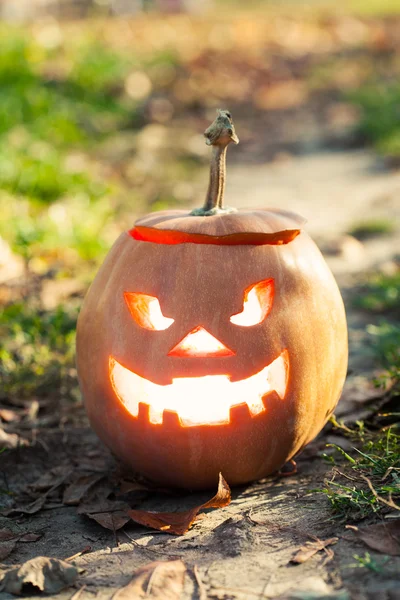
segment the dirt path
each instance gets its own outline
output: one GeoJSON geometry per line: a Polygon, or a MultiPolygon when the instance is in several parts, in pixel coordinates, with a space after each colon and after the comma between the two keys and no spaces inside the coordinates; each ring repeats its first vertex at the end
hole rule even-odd
{"type": "MultiPolygon", "coordinates": [[[[66,506],[49,494],[44,509],[27,516],[0,517],[0,527],[11,527],[16,531],[39,532],[42,537],[34,543],[19,543],[6,562],[14,565],[41,554],[65,559],[90,547],[90,551],[77,558],[74,563],[84,570],[79,577],[77,587],[86,586],[79,595],[80,600],[95,598],[108,600],[118,588],[128,583],[137,568],[152,561],[181,558],[188,567],[183,598],[204,600],[208,598],[245,600],[268,598],[317,599],[399,599],[400,576],[375,573],[355,566],[354,554],[363,554],[365,550],[344,525],[333,520],[325,496],[306,492],[322,486],[327,467],[320,456],[330,435],[329,426],[322,436],[307,448],[298,461],[298,474],[284,477],[272,477],[244,488],[233,489],[233,502],[226,508],[211,511],[185,535],[177,537],[130,524],[116,532],[105,530],[93,520],[77,514],[76,505],[66,506]],[[337,543],[331,547],[335,555],[322,551],[302,564],[290,564],[293,553],[308,541],[337,537],[337,543]],[[193,571],[195,564],[204,589],[200,588],[193,571]]],[[[399,210],[400,175],[383,171],[373,155],[363,151],[325,153],[276,162],[272,164],[229,168],[227,200],[234,205],[275,206],[292,209],[308,217],[310,230],[332,254],[328,259],[342,286],[347,304],[350,332],[350,375],[339,411],[341,415],[352,413],[365,398],[359,388],[369,388],[365,375],[370,375],[373,363],[364,343],[364,318],[351,307],[349,290],[360,272],[390,260],[398,249],[394,236],[363,244],[341,237],[355,221],[373,217],[395,217],[399,210]]],[[[61,432],[57,427],[38,437],[38,444],[10,454],[2,469],[3,482],[1,486],[16,494],[54,467],[62,474],[72,469],[83,474],[101,474],[112,470],[111,459],[77,412],[76,427],[68,426],[61,432]]],[[[131,505],[152,510],[181,510],[201,504],[210,495],[198,494],[181,497],[134,491],[130,497],[131,505]]],[[[76,591],[70,588],[56,596],[58,600],[71,598],[76,591]]],[[[389,571],[400,574],[400,559],[393,559],[389,571]]],[[[13,596],[2,593],[1,600],[11,600],[13,596]]],[[[7,504],[12,505],[12,496],[8,496],[7,504]]]]}

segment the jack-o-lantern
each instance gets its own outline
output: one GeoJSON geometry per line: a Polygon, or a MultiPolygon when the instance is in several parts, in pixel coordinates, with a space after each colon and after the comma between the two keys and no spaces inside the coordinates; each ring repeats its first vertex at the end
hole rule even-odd
{"type": "Polygon", "coordinates": [[[238,142],[229,112],[219,110],[217,118],[204,135],[213,149],[209,187],[204,208],[190,212],[179,210],[156,212],[141,219],[117,240],[89,290],[79,318],[77,340],[77,359],[79,378],[91,424],[113,453],[131,468],[160,483],[194,489],[216,485],[220,471],[230,484],[246,483],[276,471],[317,435],[334,409],[342,389],[347,367],[347,331],[343,304],[338,287],[318,248],[301,228],[303,220],[290,212],[275,210],[235,210],[222,207],[226,148],[230,142],[238,142]]]}

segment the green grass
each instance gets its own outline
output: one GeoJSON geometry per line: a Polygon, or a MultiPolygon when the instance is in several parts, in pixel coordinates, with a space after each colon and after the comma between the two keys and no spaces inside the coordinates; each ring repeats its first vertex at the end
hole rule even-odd
{"type": "Polygon", "coordinates": [[[74,362],[75,348],[75,329],[77,314],[77,307],[60,307],[52,311],[44,311],[23,302],[4,307],[0,315],[0,327],[2,342],[0,350],[0,375],[2,382],[1,396],[21,400],[25,398],[47,396],[51,395],[59,401],[63,398],[76,398],[77,386],[74,362]]]}
{"type": "Polygon", "coordinates": [[[372,275],[362,289],[355,302],[356,305],[368,311],[375,313],[382,313],[392,311],[396,311],[400,320],[400,270],[391,275],[379,274],[372,275]]]}
{"type": "Polygon", "coordinates": [[[350,568],[356,567],[357,568],[365,568],[372,572],[376,574],[384,574],[384,568],[389,559],[388,558],[381,560],[377,560],[371,556],[369,552],[365,552],[363,556],[355,554],[353,557],[356,561],[353,565],[349,565],[350,568]]]}
{"type": "Polygon", "coordinates": [[[394,15],[400,13],[400,5],[398,0],[350,0],[350,2],[346,3],[346,11],[362,15],[369,16],[394,15]]]}
{"type": "Polygon", "coordinates": [[[380,382],[386,385],[388,380],[394,384],[394,394],[400,384],[400,270],[390,275],[382,274],[375,274],[369,277],[364,286],[359,290],[354,302],[356,306],[370,313],[380,315],[380,319],[376,322],[367,326],[367,330],[371,337],[371,342],[374,347],[378,361],[386,369],[386,373],[380,378],[380,382]]]}
{"type": "MultiPolygon", "coordinates": [[[[265,9],[271,12],[271,9],[278,11],[287,12],[289,11],[298,13],[302,11],[307,12],[311,11],[315,14],[320,14],[324,15],[333,13],[372,16],[391,15],[400,13],[400,6],[398,0],[349,0],[341,5],[331,0],[312,0],[306,3],[299,0],[249,0],[246,4],[246,10],[251,9],[265,9]]],[[[226,9],[227,5],[236,9],[243,6],[242,0],[216,0],[217,7],[226,9]]]]}
{"type": "Polygon", "coordinates": [[[335,447],[336,457],[332,454],[325,458],[330,462],[335,464],[330,478],[325,479],[324,488],[317,490],[326,495],[336,518],[344,520],[352,519],[359,520],[371,515],[387,511],[390,506],[394,510],[400,510],[396,503],[400,498],[400,434],[394,429],[390,428],[379,433],[367,431],[361,422],[357,428],[350,429],[334,421],[338,429],[354,442],[353,450],[345,452],[339,447],[335,447]]]}
{"type": "Polygon", "coordinates": [[[14,30],[7,32],[2,28],[0,39],[0,84],[2,92],[0,96],[0,135],[5,135],[16,127],[23,126],[32,138],[44,140],[59,148],[89,141],[112,130],[129,118],[129,110],[113,90],[117,80],[128,70],[128,61],[109,51],[97,43],[81,49],[67,58],[71,65],[65,74],[57,63],[63,56],[60,50],[59,55],[51,56],[35,43],[33,37],[14,30]],[[53,60],[53,73],[49,71],[50,60],[53,60]]]}
{"type": "Polygon", "coordinates": [[[36,142],[29,140],[26,146],[19,148],[13,147],[11,143],[0,149],[0,189],[20,197],[26,197],[39,203],[47,204],[65,197],[82,193],[88,195],[90,199],[95,199],[104,195],[107,190],[105,183],[91,179],[87,173],[69,171],[65,166],[64,156],[51,145],[44,141],[36,142]]]}
{"type": "Polygon", "coordinates": [[[395,230],[395,225],[393,222],[386,219],[371,219],[360,222],[356,224],[350,229],[348,233],[353,236],[360,240],[370,239],[369,238],[381,236],[391,233],[395,230]]]}
{"type": "MultiPolygon", "coordinates": [[[[0,226],[0,235],[9,241],[13,251],[23,257],[29,270],[32,265],[35,273],[34,264],[40,261],[46,261],[48,271],[55,267],[60,271],[65,271],[70,275],[79,276],[96,266],[104,256],[116,234],[111,217],[112,208],[106,198],[94,202],[85,194],[80,193],[65,202],[58,202],[44,208],[40,205],[26,199],[19,199],[17,203],[10,194],[0,194],[0,211],[4,218],[0,226]]],[[[42,275],[46,270],[40,270],[42,275]]]]}
{"type": "MultiPolygon", "coordinates": [[[[386,423],[377,430],[360,421],[353,427],[348,427],[332,419],[333,426],[353,444],[352,449],[344,451],[340,446],[333,445],[334,454],[324,455],[327,461],[334,465],[331,476],[325,480],[324,487],[316,491],[326,495],[330,503],[334,516],[343,520],[352,519],[357,520],[390,510],[400,510],[400,412],[389,411],[379,416],[386,423]]],[[[393,315],[395,319],[389,320],[382,317],[380,322],[368,325],[368,329],[378,362],[384,369],[382,376],[375,380],[375,384],[386,389],[388,407],[400,403],[400,320],[398,311],[400,294],[400,271],[390,276],[377,274],[370,278],[362,290],[358,292],[356,304],[369,312],[393,315]]]]}
{"type": "Polygon", "coordinates": [[[91,155],[96,146],[117,130],[129,126],[135,114],[135,104],[127,101],[123,91],[123,81],[133,61],[97,42],[66,45],[47,51],[26,31],[2,26],[0,33],[0,207],[1,215],[0,234],[28,263],[33,257],[56,256],[59,262],[63,249],[68,251],[69,260],[75,253],[78,270],[85,260],[99,260],[111,242],[106,220],[111,218],[110,193],[115,191],[101,174],[100,164],[90,169],[91,155]],[[78,160],[73,158],[78,151],[78,160]]]}
{"type": "Polygon", "coordinates": [[[360,135],[373,145],[379,153],[385,156],[395,158],[400,156],[400,85],[396,80],[391,82],[373,82],[350,94],[348,99],[355,104],[360,110],[360,118],[357,129],[360,135]]]}

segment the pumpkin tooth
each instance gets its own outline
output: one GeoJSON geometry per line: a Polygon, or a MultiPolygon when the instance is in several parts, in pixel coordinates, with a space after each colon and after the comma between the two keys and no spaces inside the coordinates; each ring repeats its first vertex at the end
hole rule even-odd
{"type": "Polygon", "coordinates": [[[181,425],[180,419],[176,411],[172,411],[167,409],[163,411],[163,426],[171,429],[180,427],[181,425]]]}
{"type": "Polygon", "coordinates": [[[149,420],[149,405],[142,402],[140,402],[138,406],[138,419],[143,422],[148,422],[149,420]]]}
{"type": "MultiPolygon", "coordinates": [[[[250,409],[248,404],[245,402],[231,407],[229,414],[230,414],[230,423],[234,424],[234,423],[238,424],[242,423],[251,419],[250,409]]],[[[264,411],[264,406],[263,409],[264,411]]]]}

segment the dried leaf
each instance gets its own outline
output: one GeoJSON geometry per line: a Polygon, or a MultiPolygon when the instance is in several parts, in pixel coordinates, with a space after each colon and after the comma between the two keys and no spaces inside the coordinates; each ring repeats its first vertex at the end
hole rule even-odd
{"type": "Polygon", "coordinates": [[[19,514],[34,514],[40,511],[44,506],[47,500],[47,497],[51,495],[69,476],[71,471],[63,469],[61,473],[57,475],[55,482],[46,492],[35,500],[27,504],[13,507],[2,512],[1,514],[7,516],[19,514]]]}
{"type": "Polygon", "coordinates": [[[128,514],[132,520],[144,526],[174,534],[179,535],[186,533],[195,520],[200,510],[210,508],[220,508],[229,505],[231,500],[231,494],[229,486],[220,473],[217,494],[207,502],[188,511],[171,513],[167,512],[151,512],[140,510],[129,510],[128,514]]]}
{"type": "Polygon", "coordinates": [[[44,491],[57,485],[61,485],[67,478],[71,473],[71,465],[61,465],[56,467],[55,467],[45,473],[35,482],[29,486],[32,490],[39,491],[44,491]]]}
{"type": "Polygon", "coordinates": [[[14,539],[19,535],[9,529],[1,529],[0,532],[0,542],[7,541],[14,539]]]}
{"type": "Polygon", "coordinates": [[[117,496],[123,495],[132,492],[140,491],[149,492],[150,488],[141,483],[133,481],[122,480],[120,483],[119,487],[119,491],[117,494],[117,496]]]}
{"type": "Polygon", "coordinates": [[[103,478],[103,475],[96,473],[98,474],[86,475],[80,476],[67,487],[64,493],[63,499],[63,503],[69,505],[78,505],[91,488],[98,482],[103,478]]]}
{"type": "Polygon", "coordinates": [[[114,531],[116,531],[120,529],[129,522],[130,518],[126,512],[120,511],[113,512],[109,512],[88,514],[86,516],[96,521],[100,525],[104,528],[114,531]]]}
{"type": "Polygon", "coordinates": [[[20,537],[18,539],[19,542],[28,543],[35,542],[39,540],[42,536],[42,534],[29,533],[29,532],[25,534],[24,534],[20,537]]]}
{"type": "Polygon", "coordinates": [[[0,542],[12,540],[24,542],[34,542],[41,538],[43,534],[37,534],[28,532],[26,533],[16,533],[9,529],[0,529],[0,542]]]}
{"type": "Polygon", "coordinates": [[[317,553],[323,550],[329,546],[337,543],[338,538],[332,538],[325,540],[318,540],[311,542],[306,542],[295,554],[289,562],[296,564],[301,564],[305,562],[311,558],[317,553]]]}
{"type": "Polygon", "coordinates": [[[58,559],[45,557],[37,557],[20,565],[10,568],[1,576],[0,583],[0,591],[4,591],[16,595],[21,595],[28,591],[33,587],[39,592],[43,592],[46,594],[55,594],[65,588],[74,584],[78,576],[78,568],[58,559]]]}
{"type": "Polygon", "coordinates": [[[184,564],[180,559],[173,561],[156,561],[144,566],[136,571],[133,578],[128,585],[122,588],[115,593],[112,600],[147,600],[179,600],[183,591],[184,579],[186,568],[184,564]]]}
{"type": "Polygon", "coordinates": [[[115,531],[122,528],[130,519],[128,513],[129,507],[125,502],[119,501],[114,501],[105,499],[91,503],[85,503],[79,506],[77,510],[78,514],[82,514],[94,520],[103,527],[110,530],[115,531]]]}
{"type": "Polygon", "coordinates": [[[399,518],[389,522],[372,525],[359,529],[356,527],[351,527],[355,534],[365,545],[374,550],[392,556],[400,556],[400,518],[399,518]]]}
{"type": "MultiPolygon", "coordinates": [[[[114,492],[114,484],[108,479],[104,477],[91,487],[86,496],[82,500],[78,508],[78,514],[83,514],[91,512],[100,512],[112,510],[115,505],[116,504],[107,499],[114,492]]],[[[121,506],[124,504],[120,501],[121,506]]]]}
{"type": "Polygon", "coordinates": [[[5,542],[0,542],[0,561],[1,561],[8,557],[14,549],[16,545],[16,541],[3,541],[5,542]]]}
{"type": "Polygon", "coordinates": [[[3,515],[8,516],[23,514],[34,514],[40,511],[43,507],[46,501],[46,495],[43,495],[32,502],[28,504],[11,508],[6,510],[2,512],[3,515]]]}

